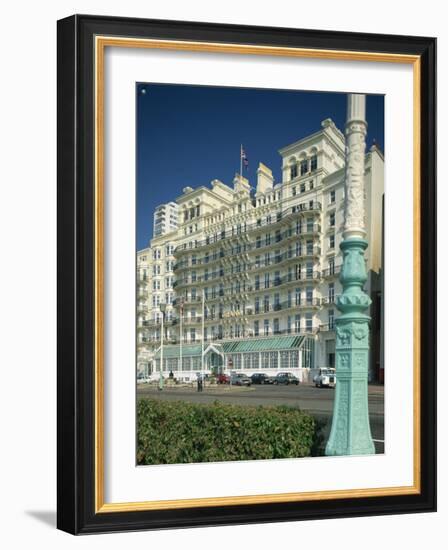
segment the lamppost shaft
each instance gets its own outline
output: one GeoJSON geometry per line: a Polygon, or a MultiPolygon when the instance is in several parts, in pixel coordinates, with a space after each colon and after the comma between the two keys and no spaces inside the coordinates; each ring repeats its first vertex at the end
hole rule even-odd
{"type": "Polygon", "coordinates": [[[336,373],[337,379],[331,431],[325,450],[326,455],[352,455],[375,454],[375,448],[372,440],[369,421],[368,398],[369,326],[370,317],[364,312],[372,302],[363,290],[367,277],[364,253],[368,245],[365,239],[365,204],[364,174],[365,140],[367,125],[365,118],[366,97],[360,94],[349,94],[347,104],[346,141],[345,192],[345,216],[343,240],[340,246],[343,253],[343,263],[340,276],[343,291],[335,304],[342,314],[335,320],[336,330],[336,373]]]}

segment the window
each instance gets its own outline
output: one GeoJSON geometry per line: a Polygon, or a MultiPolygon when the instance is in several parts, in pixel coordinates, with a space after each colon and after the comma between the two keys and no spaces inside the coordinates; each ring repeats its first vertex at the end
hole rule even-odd
{"type": "Polygon", "coordinates": [[[265,244],[266,246],[270,245],[271,241],[271,234],[269,233],[265,235],[265,244]]]}
{"type": "Polygon", "coordinates": [[[330,227],[334,227],[335,225],[335,212],[332,212],[329,217],[329,225],[330,227]]]}
{"type": "Polygon", "coordinates": [[[281,240],[281,234],[280,230],[276,230],[275,235],[275,242],[280,242],[281,240]]]}
{"type": "Polygon", "coordinates": [[[329,283],[328,288],[328,299],[329,303],[333,303],[334,302],[335,294],[335,287],[334,283],[329,283]]]}
{"type": "Polygon", "coordinates": [[[306,189],[305,183],[302,183],[300,186],[300,192],[303,193],[307,190],[306,189]]]}
{"type": "Polygon", "coordinates": [[[255,314],[258,314],[260,311],[260,299],[261,298],[257,297],[255,299],[255,314]]]}
{"type": "Polygon", "coordinates": [[[292,196],[296,196],[297,195],[297,191],[296,187],[293,187],[292,190],[292,196]]]}
{"type": "Polygon", "coordinates": [[[308,163],[307,159],[305,159],[300,162],[300,175],[305,175],[308,170],[308,163]]]}
{"type": "Polygon", "coordinates": [[[296,333],[300,333],[301,319],[301,318],[300,314],[296,314],[295,317],[295,331],[296,333]]]}
{"type": "Polygon", "coordinates": [[[317,155],[313,155],[310,160],[310,170],[313,171],[317,170],[317,155]]]}
{"type": "Polygon", "coordinates": [[[196,340],[196,330],[195,328],[191,328],[190,331],[190,340],[191,342],[195,342],[196,340]]]}
{"type": "Polygon", "coordinates": [[[254,324],[254,334],[255,336],[259,336],[259,321],[255,321],[254,324]]]}
{"type": "Polygon", "coordinates": [[[258,268],[260,267],[260,255],[257,255],[255,258],[255,267],[258,268]]]}
{"type": "Polygon", "coordinates": [[[273,320],[273,330],[274,334],[279,334],[280,332],[279,323],[279,319],[277,318],[273,320]]]}
{"type": "Polygon", "coordinates": [[[311,262],[307,262],[306,267],[306,275],[307,279],[312,279],[313,277],[313,263],[311,262]]]}
{"type": "Polygon", "coordinates": [[[296,288],[295,291],[295,305],[301,305],[301,288],[296,288]]]}
{"type": "Polygon", "coordinates": [[[192,271],[191,274],[191,280],[192,282],[196,282],[197,278],[197,276],[196,271],[192,271]]]}
{"type": "Polygon", "coordinates": [[[306,290],[306,301],[307,305],[312,305],[313,301],[313,288],[311,287],[307,287],[306,290]]]}
{"type": "Polygon", "coordinates": [[[269,282],[270,277],[269,273],[265,273],[265,277],[264,286],[265,288],[269,288],[269,286],[270,280],[269,282]]]}
{"type": "Polygon", "coordinates": [[[306,315],[305,322],[306,323],[305,326],[307,332],[312,332],[312,315],[311,313],[307,313],[306,315]]]}
{"type": "Polygon", "coordinates": [[[274,296],[274,310],[277,311],[281,309],[280,304],[280,297],[279,293],[276,293],[274,296]]]}
{"type": "Polygon", "coordinates": [[[330,249],[334,249],[335,247],[335,235],[330,235],[329,238],[329,247],[330,249]]]}
{"type": "Polygon", "coordinates": [[[268,252],[264,254],[266,255],[265,256],[264,265],[267,266],[270,264],[270,253],[268,252]]]}
{"type": "Polygon", "coordinates": [[[257,236],[256,241],[256,248],[260,248],[261,246],[261,236],[257,236]]]}
{"type": "Polygon", "coordinates": [[[293,179],[297,177],[298,173],[297,165],[292,165],[290,169],[290,178],[293,179]]]}
{"type": "Polygon", "coordinates": [[[310,180],[309,184],[309,188],[311,191],[314,187],[314,181],[312,180],[310,180]]]}
{"type": "Polygon", "coordinates": [[[335,263],[334,259],[331,259],[329,262],[329,273],[330,275],[334,275],[335,271],[335,263]]]}
{"type": "Polygon", "coordinates": [[[269,335],[269,321],[270,320],[266,319],[264,321],[264,334],[265,336],[269,335]]]}
{"type": "MultiPolygon", "coordinates": [[[[290,316],[288,316],[287,321],[287,332],[289,335],[292,331],[292,317],[290,316]]],[[[284,368],[283,366],[282,368],[284,368]]]]}
{"type": "Polygon", "coordinates": [[[259,290],[260,288],[260,277],[261,276],[257,275],[255,277],[255,290],[259,290]]]}
{"type": "Polygon", "coordinates": [[[306,227],[307,225],[307,232],[311,233],[312,232],[314,231],[314,227],[313,218],[311,217],[309,218],[307,218],[306,227]]]}
{"type": "Polygon", "coordinates": [[[274,275],[274,286],[279,286],[281,283],[280,271],[276,271],[274,275]]]}
{"type": "Polygon", "coordinates": [[[288,290],[287,305],[288,308],[292,307],[292,291],[290,290],[288,290]]]}
{"type": "Polygon", "coordinates": [[[332,204],[336,202],[336,191],[334,190],[333,189],[330,193],[330,204],[332,204]]]}
{"type": "Polygon", "coordinates": [[[329,310],[328,311],[328,326],[329,330],[334,330],[334,311],[335,310],[331,309],[329,310]]]}
{"type": "Polygon", "coordinates": [[[313,253],[313,240],[311,239],[306,241],[306,251],[307,255],[312,255],[313,253]]]}
{"type": "Polygon", "coordinates": [[[269,310],[269,295],[265,295],[264,298],[264,312],[268,312],[269,310]]]}

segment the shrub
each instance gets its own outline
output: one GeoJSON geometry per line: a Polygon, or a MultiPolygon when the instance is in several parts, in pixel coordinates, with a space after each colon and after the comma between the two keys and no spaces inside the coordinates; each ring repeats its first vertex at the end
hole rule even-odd
{"type": "Polygon", "coordinates": [[[290,407],[246,407],[216,402],[210,405],[194,404],[183,402],[168,402],[159,400],[141,399],[137,405],[137,462],[142,465],[159,464],[188,463],[304,457],[310,455],[315,437],[315,422],[312,416],[290,407]]]}

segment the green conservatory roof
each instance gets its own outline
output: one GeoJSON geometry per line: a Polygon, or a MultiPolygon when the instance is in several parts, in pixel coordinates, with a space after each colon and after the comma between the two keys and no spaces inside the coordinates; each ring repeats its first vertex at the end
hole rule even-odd
{"type": "Polygon", "coordinates": [[[290,336],[286,337],[278,337],[243,340],[232,341],[223,343],[222,346],[224,353],[236,353],[253,352],[272,351],[296,349],[300,347],[305,338],[304,336],[290,336]]]}
{"type": "MultiPolygon", "coordinates": [[[[182,346],[182,356],[184,357],[201,356],[202,352],[201,344],[186,344],[182,346]]],[[[164,359],[169,358],[180,358],[180,345],[169,345],[164,347],[163,352],[164,359]]],[[[158,358],[160,358],[160,348],[155,355],[158,358]]]]}
{"type": "MultiPolygon", "coordinates": [[[[247,340],[236,340],[227,342],[208,344],[205,350],[211,345],[226,354],[232,353],[243,353],[299,349],[306,337],[304,336],[289,336],[285,337],[252,338],[247,340]]],[[[182,357],[188,357],[201,356],[202,350],[201,344],[186,344],[182,346],[182,357]]],[[[180,358],[180,345],[169,345],[164,347],[164,359],[171,358],[180,358]]],[[[160,358],[160,348],[155,354],[157,358],[160,358]]]]}

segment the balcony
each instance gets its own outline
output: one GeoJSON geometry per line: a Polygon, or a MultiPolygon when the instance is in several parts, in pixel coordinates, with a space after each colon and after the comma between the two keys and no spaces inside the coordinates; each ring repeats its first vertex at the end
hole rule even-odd
{"type": "Polygon", "coordinates": [[[324,269],[321,273],[323,278],[328,278],[337,277],[341,271],[342,265],[337,265],[339,266],[336,266],[324,269]]]}
{"type": "Polygon", "coordinates": [[[321,298],[322,304],[323,305],[332,305],[336,304],[337,299],[339,295],[331,295],[321,298]]]}
{"type": "MultiPolygon", "coordinates": [[[[208,237],[204,240],[200,241],[195,241],[194,245],[190,246],[186,243],[177,247],[175,251],[176,256],[184,255],[190,251],[210,246],[222,241],[228,240],[232,238],[247,238],[248,233],[268,227],[274,227],[287,221],[291,221],[299,215],[311,212],[319,212],[322,208],[320,203],[316,202],[311,205],[307,204],[299,205],[288,209],[282,212],[278,218],[274,218],[269,222],[265,220],[249,224],[237,231],[222,231],[208,237]]],[[[278,242],[274,237],[271,241],[272,245],[278,244],[285,236],[291,236],[290,232],[283,232],[278,242]]],[[[314,224],[311,232],[300,232],[304,235],[312,233],[320,232],[320,224],[314,224]]]]}
{"type": "Polygon", "coordinates": [[[330,332],[335,330],[335,325],[334,320],[332,323],[324,324],[319,325],[319,332],[330,332]]]}

